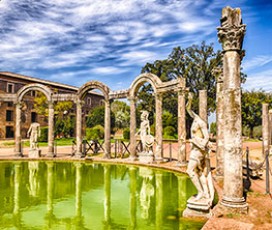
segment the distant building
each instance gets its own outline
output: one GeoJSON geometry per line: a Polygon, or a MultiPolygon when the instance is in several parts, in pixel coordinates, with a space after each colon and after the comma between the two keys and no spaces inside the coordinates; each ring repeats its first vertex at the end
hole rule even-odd
{"type": "MultiPolygon", "coordinates": [[[[0,72],[0,93],[8,94],[12,93],[16,94],[22,87],[28,84],[37,83],[45,85],[51,89],[54,93],[63,94],[73,94],[77,93],[78,88],[76,87],[51,81],[30,77],[8,72],[0,72]]],[[[22,138],[26,138],[26,134],[29,127],[32,122],[37,122],[41,124],[41,126],[47,126],[47,120],[45,116],[38,114],[34,107],[34,98],[38,95],[36,91],[31,91],[24,96],[24,102],[22,106],[21,129],[22,138]]],[[[15,126],[15,108],[14,104],[11,100],[10,102],[0,102],[0,139],[14,138],[15,126]]],[[[103,97],[101,94],[94,92],[89,92],[85,98],[85,102],[82,109],[83,114],[87,115],[90,110],[95,107],[99,105],[103,105],[103,97]]],[[[72,110],[69,112],[70,116],[75,116],[75,105],[72,110]]]]}

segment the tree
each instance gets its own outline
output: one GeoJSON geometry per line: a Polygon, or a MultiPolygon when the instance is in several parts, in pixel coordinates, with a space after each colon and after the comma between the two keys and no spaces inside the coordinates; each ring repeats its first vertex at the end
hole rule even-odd
{"type": "MultiPolygon", "coordinates": [[[[103,126],[104,128],[104,121],[105,111],[105,107],[104,105],[102,106],[98,106],[92,109],[89,113],[86,120],[86,126],[89,127],[93,127],[99,125],[103,126]]],[[[112,110],[110,114],[111,124],[111,129],[112,131],[115,126],[115,118],[113,113],[112,110]]]]}
{"type": "MultiPolygon", "coordinates": [[[[214,98],[216,93],[216,81],[213,75],[212,76],[212,71],[214,68],[222,65],[221,56],[221,51],[214,51],[212,44],[206,45],[204,41],[200,46],[198,45],[193,45],[185,49],[178,47],[174,48],[168,58],[164,60],[158,60],[153,63],[147,63],[142,69],[142,73],[146,72],[150,72],[156,75],[163,81],[168,81],[180,77],[186,78],[186,85],[195,95],[193,103],[193,110],[198,112],[198,99],[197,95],[199,90],[206,89],[208,94],[208,113],[214,112],[216,107],[214,98]]],[[[177,105],[177,96],[170,92],[169,94],[165,95],[164,100],[165,100],[168,99],[167,103],[164,101],[164,109],[169,110],[169,107],[173,108],[173,106],[169,106],[170,104],[177,105]],[[165,107],[168,106],[168,109],[165,107]],[[168,95],[172,95],[171,97],[168,95]]],[[[173,114],[178,112],[172,111],[173,114]]],[[[243,74],[243,80],[245,77],[243,74]]],[[[141,96],[146,98],[144,95],[141,96]]]]}
{"type": "Polygon", "coordinates": [[[257,91],[253,90],[251,91],[244,91],[242,94],[242,123],[244,127],[248,127],[250,131],[250,137],[253,138],[253,133],[254,127],[259,126],[262,124],[262,105],[263,103],[267,103],[272,104],[272,95],[271,93],[267,93],[262,90],[257,91]]]}
{"type": "Polygon", "coordinates": [[[121,128],[121,129],[125,128],[129,126],[130,118],[130,112],[129,114],[130,109],[128,105],[125,102],[116,100],[111,105],[111,110],[114,115],[115,119],[115,128],[121,128]]]}
{"type": "MultiPolygon", "coordinates": [[[[55,122],[54,128],[55,136],[65,136],[63,137],[73,136],[74,132],[75,124],[75,117],[68,113],[70,112],[73,107],[73,102],[69,101],[61,101],[63,102],[58,102],[54,104],[54,113],[55,119],[54,124],[55,122]]],[[[37,97],[35,97],[34,102],[34,108],[36,112],[47,117],[48,117],[48,104],[46,96],[42,93],[41,92],[37,92],[37,97]]]]}

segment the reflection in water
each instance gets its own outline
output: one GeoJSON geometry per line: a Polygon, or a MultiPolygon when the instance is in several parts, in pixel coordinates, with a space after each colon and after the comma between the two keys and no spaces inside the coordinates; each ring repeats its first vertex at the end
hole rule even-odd
{"type": "Polygon", "coordinates": [[[33,161],[35,162],[28,162],[29,178],[29,187],[28,185],[29,195],[35,197],[39,196],[38,195],[39,185],[38,177],[39,163],[38,161],[33,161]]]}
{"type": "Polygon", "coordinates": [[[4,176],[0,176],[0,228],[11,229],[104,229],[200,229],[203,223],[179,221],[182,211],[185,207],[187,198],[194,194],[194,189],[189,179],[186,175],[175,174],[143,167],[103,164],[66,163],[46,162],[0,162],[0,171],[4,176]]]}
{"type": "Polygon", "coordinates": [[[148,168],[141,167],[139,170],[139,173],[142,178],[143,176],[143,179],[140,194],[140,202],[142,210],[142,218],[144,219],[148,219],[149,217],[149,211],[151,203],[151,199],[154,195],[154,187],[152,182],[153,176],[153,170],[152,170],[148,168]]]}

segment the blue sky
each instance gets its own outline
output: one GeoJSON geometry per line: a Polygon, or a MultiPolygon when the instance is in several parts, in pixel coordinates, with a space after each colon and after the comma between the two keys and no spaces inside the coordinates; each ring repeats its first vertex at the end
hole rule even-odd
{"type": "Polygon", "coordinates": [[[91,80],[98,80],[106,84],[113,90],[127,89],[146,63],[167,58],[173,48],[179,45],[183,48],[206,41],[206,43],[213,43],[216,50],[222,48],[217,39],[217,32],[216,27],[220,26],[221,11],[224,6],[241,7],[243,22],[248,26],[243,47],[247,52],[242,64],[248,78],[244,88],[249,89],[263,89],[272,92],[272,5],[271,1],[253,0],[234,0],[230,1],[210,0],[76,0],[0,0],[0,71],[8,71],[34,77],[79,86],[91,80]]]}

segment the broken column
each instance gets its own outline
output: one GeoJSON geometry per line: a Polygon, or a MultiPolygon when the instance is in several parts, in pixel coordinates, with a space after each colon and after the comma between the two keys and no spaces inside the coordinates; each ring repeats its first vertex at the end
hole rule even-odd
{"type": "Polygon", "coordinates": [[[208,124],[208,120],[207,103],[207,90],[199,90],[199,114],[200,118],[208,124]]]}
{"type": "Polygon", "coordinates": [[[222,11],[221,25],[218,29],[218,37],[223,49],[223,60],[224,88],[224,153],[223,151],[224,159],[224,176],[223,197],[221,203],[221,208],[231,209],[231,211],[240,212],[246,212],[248,207],[243,196],[243,186],[242,163],[242,133],[241,110],[241,90],[240,69],[242,53],[242,45],[246,26],[242,24],[241,11],[239,8],[233,9],[229,7],[225,7],[222,11]]]}
{"type": "Polygon", "coordinates": [[[222,178],[223,176],[223,159],[224,139],[224,135],[223,131],[224,125],[224,106],[223,101],[224,97],[223,84],[223,69],[221,68],[216,68],[213,70],[213,74],[216,79],[216,176],[222,178]]]}
{"type": "Polygon", "coordinates": [[[263,103],[262,106],[262,136],[263,142],[262,140],[263,157],[265,158],[267,153],[269,152],[270,139],[269,122],[269,113],[268,106],[270,106],[266,103],[263,103]]]}

